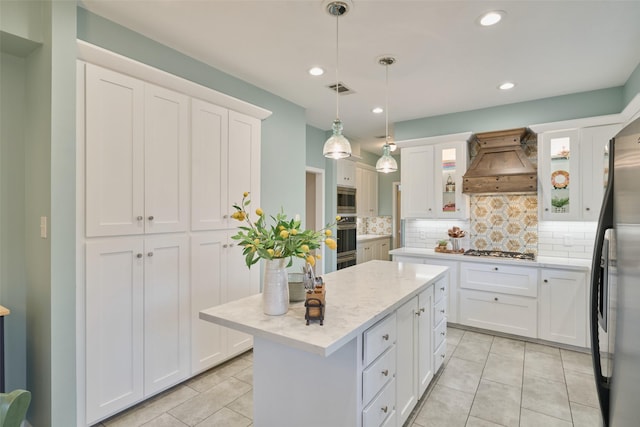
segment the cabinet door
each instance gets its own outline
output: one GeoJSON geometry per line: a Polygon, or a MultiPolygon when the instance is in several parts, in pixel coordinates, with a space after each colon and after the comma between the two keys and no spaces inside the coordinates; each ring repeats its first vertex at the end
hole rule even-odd
{"type": "Polygon", "coordinates": [[[87,63],[86,68],[86,108],[85,112],[86,132],[86,149],[85,168],[86,190],[86,236],[96,236],[128,235],[144,233],[144,146],[143,142],[144,124],[144,85],[141,81],[87,63]]]}
{"type": "Polygon", "coordinates": [[[356,187],[356,167],[354,162],[350,160],[339,159],[336,163],[337,167],[337,185],[341,186],[356,187]]]}
{"type": "Polygon", "coordinates": [[[143,256],[143,238],[129,237],[103,241],[86,242],[86,281],[85,285],[86,311],[86,408],[87,424],[92,424],[97,420],[112,414],[142,399],[143,393],[143,272],[145,260],[143,256]]]}
{"type": "Polygon", "coordinates": [[[587,290],[585,273],[550,269],[541,269],[541,290],[540,301],[539,338],[556,342],[583,347],[587,346],[586,340],[587,328],[587,290]]]}
{"type": "Polygon", "coordinates": [[[434,171],[433,186],[435,190],[435,204],[436,216],[440,218],[466,218],[468,214],[468,196],[462,194],[462,179],[467,167],[467,143],[463,141],[451,143],[441,144],[434,146],[434,171]]]}
{"type": "Polygon", "coordinates": [[[623,127],[619,124],[610,125],[586,128],[581,130],[582,162],[582,168],[583,172],[582,181],[582,186],[583,190],[582,217],[584,220],[597,221],[598,219],[608,178],[609,159],[608,152],[608,143],[617,133],[623,127]]]}
{"type": "Polygon", "coordinates": [[[211,230],[228,228],[228,214],[230,207],[228,203],[228,166],[227,162],[228,154],[228,110],[197,99],[192,99],[191,104],[192,137],[191,184],[191,226],[192,230],[211,230]]]}
{"type": "Polygon", "coordinates": [[[416,296],[398,309],[396,313],[397,317],[397,334],[396,341],[397,361],[396,370],[397,374],[396,379],[396,385],[397,409],[399,421],[398,425],[402,425],[406,420],[419,399],[418,390],[418,365],[416,344],[418,339],[417,315],[418,303],[418,297],[416,296]]]}
{"type": "Polygon", "coordinates": [[[361,167],[356,167],[356,202],[357,216],[361,218],[369,216],[367,214],[369,202],[368,199],[368,193],[366,190],[367,183],[365,173],[365,169],[361,167]]]}
{"type": "Polygon", "coordinates": [[[402,218],[429,218],[434,217],[433,204],[433,160],[434,150],[432,146],[423,146],[419,147],[411,147],[402,149],[401,153],[402,167],[401,166],[402,214],[402,218]]]}
{"type": "Polygon", "coordinates": [[[373,217],[378,215],[378,172],[373,170],[366,170],[365,176],[367,184],[366,187],[367,194],[366,198],[368,201],[368,216],[373,217]]]}
{"type": "Polygon", "coordinates": [[[382,239],[377,241],[376,240],[375,254],[375,259],[389,261],[389,255],[390,239],[382,239]]]}
{"type": "Polygon", "coordinates": [[[144,315],[144,385],[145,396],[151,395],[186,378],[189,374],[189,286],[188,237],[183,236],[153,237],[145,239],[144,315]]]}
{"type": "Polygon", "coordinates": [[[144,195],[145,205],[145,233],[158,233],[184,231],[187,229],[188,215],[189,173],[189,141],[188,98],[187,96],[146,83],[145,88],[145,134],[144,151],[145,191],[144,195]]]}
{"type": "Polygon", "coordinates": [[[576,220],[582,217],[580,156],[579,133],[578,129],[567,131],[550,132],[542,134],[542,142],[539,146],[539,180],[542,190],[541,196],[542,200],[541,207],[543,220],[576,220]]]}
{"type": "Polygon", "coordinates": [[[418,295],[418,339],[417,343],[418,351],[418,368],[417,372],[418,376],[418,398],[423,395],[432,379],[434,374],[433,367],[433,337],[434,307],[433,301],[434,295],[434,290],[432,285],[429,288],[418,295]]]}
{"type": "Polygon", "coordinates": [[[227,215],[233,212],[232,204],[240,203],[244,192],[249,192],[253,208],[260,207],[260,139],[261,125],[260,120],[229,110],[228,173],[228,199],[227,206],[223,208],[227,215]]]}
{"type": "Polygon", "coordinates": [[[227,285],[226,255],[227,247],[227,231],[216,231],[203,234],[193,235],[191,239],[191,341],[191,373],[195,374],[203,371],[217,364],[226,358],[228,353],[226,327],[199,319],[199,312],[207,308],[222,304],[222,288],[227,285]]]}
{"type": "MultiPolygon", "coordinates": [[[[231,242],[225,249],[226,255],[227,273],[227,281],[223,289],[223,302],[227,302],[232,301],[259,293],[260,279],[260,263],[253,265],[251,269],[247,268],[244,257],[242,254],[242,247],[231,242]]],[[[227,329],[228,341],[227,346],[229,355],[233,355],[238,354],[252,347],[253,343],[252,336],[232,329],[227,329]]]]}

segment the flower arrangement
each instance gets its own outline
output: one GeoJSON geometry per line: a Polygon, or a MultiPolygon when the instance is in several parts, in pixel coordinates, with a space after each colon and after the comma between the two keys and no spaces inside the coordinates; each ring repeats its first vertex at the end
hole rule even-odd
{"type": "Polygon", "coordinates": [[[246,209],[250,205],[249,192],[244,192],[241,204],[233,204],[235,211],[231,217],[246,224],[239,227],[240,231],[231,237],[245,247],[243,253],[246,263],[249,268],[261,259],[271,259],[290,258],[287,267],[292,266],[294,257],[304,258],[311,266],[315,266],[315,260],[321,258],[319,254],[314,256],[310,253],[316,249],[320,248],[322,243],[334,251],[337,246],[336,240],[332,238],[332,232],[331,227],[341,219],[338,215],[335,222],[328,224],[321,231],[301,230],[301,221],[297,218],[289,219],[283,212],[271,217],[273,224],[269,226],[263,210],[258,207],[255,212],[257,220],[253,221],[246,209]]]}

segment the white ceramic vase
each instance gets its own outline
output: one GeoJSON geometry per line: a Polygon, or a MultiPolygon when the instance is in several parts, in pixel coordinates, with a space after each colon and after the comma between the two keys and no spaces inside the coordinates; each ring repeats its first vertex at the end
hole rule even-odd
{"type": "Polygon", "coordinates": [[[287,271],[285,267],[285,259],[281,258],[282,259],[265,260],[262,297],[263,312],[268,315],[282,315],[288,312],[289,304],[289,291],[287,271]]]}

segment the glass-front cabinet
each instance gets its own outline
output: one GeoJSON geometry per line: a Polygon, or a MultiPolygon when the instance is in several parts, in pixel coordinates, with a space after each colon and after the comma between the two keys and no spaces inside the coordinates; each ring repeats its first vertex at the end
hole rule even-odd
{"type": "MultiPolygon", "coordinates": [[[[464,219],[468,217],[468,197],[462,194],[462,178],[467,168],[468,158],[467,141],[462,140],[432,144],[429,137],[422,140],[412,140],[413,146],[402,148],[401,154],[402,162],[401,172],[402,190],[402,218],[451,218],[464,219]],[[423,145],[417,145],[418,141],[424,141],[423,145]]],[[[403,142],[397,142],[401,147],[403,142]]]]}
{"type": "Polygon", "coordinates": [[[541,186],[540,205],[543,220],[574,220],[597,221],[608,176],[608,142],[621,127],[617,125],[606,125],[587,128],[548,132],[539,135],[539,181],[541,186]]]}

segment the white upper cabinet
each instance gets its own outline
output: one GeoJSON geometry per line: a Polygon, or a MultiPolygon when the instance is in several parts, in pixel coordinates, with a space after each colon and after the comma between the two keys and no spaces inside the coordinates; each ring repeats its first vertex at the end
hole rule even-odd
{"type": "Polygon", "coordinates": [[[188,173],[189,161],[188,98],[181,94],[151,85],[109,70],[86,64],[86,233],[88,237],[186,231],[188,219],[188,173]]]}
{"type": "Polygon", "coordinates": [[[401,176],[402,192],[402,218],[468,218],[468,197],[462,194],[462,177],[466,170],[468,161],[467,141],[455,141],[430,145],[421,145],[402,148],[401,154],[402,158],[401,176]]]}
{"type": "Polygon", "coordinates": [[[540,134],[538,147],[539,157],[539,178],[541,186],[540,201],[543,220],[580,220],[597,221],[601,207],[608,170],[608,155],[605,151],[608,142],[620,128],[618,124],[578,129],[547,132],[540,134]]]}
{"type": "Polygon", "coordinates": [[[240,203],[243,192],[250,192],[254,206],[258,206],[260,159],[260,134],[261,124],[259,120],[197,99],[192,99],[192,230],[213,230],[230,228],[232,224],[230,218],[233,203],[240,203]]]}
{"type": "Polygon", "coordinates": [[[378,172],[374,169],[367,166],[356,165],[356,197],[357,217],[370,217],[377,216],[378,210],[378,172]]]}
{"type": "Polygon", "coordinates": [[[354,162],[350,160],[342,159],[336,160],[337,174],[337,180],[336,182],[338,186],[356,187],[356,167],[354,162]]]}

